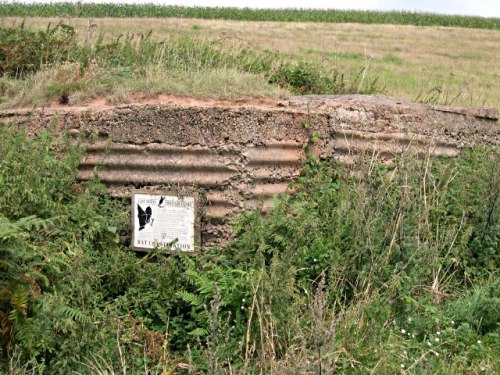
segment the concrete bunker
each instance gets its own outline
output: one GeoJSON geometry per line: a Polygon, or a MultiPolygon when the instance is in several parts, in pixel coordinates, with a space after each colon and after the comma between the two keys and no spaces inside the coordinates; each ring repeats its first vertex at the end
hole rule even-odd
{"type": "Polygon", "coordinates": [[[482,144],[498,147],[500,143],[500,126],[496,109],[454,107],[419,104],[382,96],[349,95],[345,96],[304,96],[281,102],[260,104],[222,102],[218,103],[190,102],[186,104],[166,103],[143,103],[112,106],[69,107],[4,111],[0,115],[3,122],[12,122],[33,132],[55,126],[58,132],[82,136],[88,140],[87,153],[79,168],[79,179],[91,179],[97,166],[100,180],[107,185],[112,195],[120,197],[129,197],[134,189],[167,189],[181,192],[195,189],[203,193],[202,245],[210,245],[231,237],[230,218],[243,210],[255,208],[260,202],[265,209],[270,206],[274,195],[285,193],[291,180],[298,176],[309,153],[323,159],[336,158],[349,164],[359,152],[374,152],[382,162],[389,161],[396,155],[409,148],[417,152],[431,152],[436,155],[457,156],[462,148],[482,144]]]}

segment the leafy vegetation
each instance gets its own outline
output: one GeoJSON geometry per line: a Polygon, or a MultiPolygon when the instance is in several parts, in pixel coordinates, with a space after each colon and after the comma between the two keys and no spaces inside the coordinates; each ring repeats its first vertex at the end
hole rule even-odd
{"type": "MultiPolygon", "coordinates": [[[[129,249],[129,202],[111,199],[99,181],[78,182],[75,175],[84,148],[46,132],[29,136],[17,129],[2,125],[0,143],[0,371],[14,374],[219,373],[480,373],[500,373],[499,195],[500,197],[499,150],[478,147],[452,159],[406,153],[388,167],[362,156],[353,167],[311,160],[294,185],[295,195],[276,198],[276,207],[265,216],[256,210],[234,219],[235,240],[223,248],[206,249],[196,257],[156,250],[142,257],[129,249]]],[[[247,94],[251,85],[260,82],[253,92],[277,95],[317,93],[378,92],[378,82],[365,79],[364,70],[348,79],[339,71],[317,63],[293,60],[280,52],[228,45],[223,42],[176,36],[159,42],[149,34],[128,34],[110,39],[102,35],[81,41],[72,26],[59,24],[37,31],[23,27],[0,27],[0,99],[7,105],[32,105],[53,100],[76,102],[79,97],[136,92],[183,92],[214,96],[226,83],[231,91],[241,81],[247,94]],[[196,77],[191,86],[175,86],[196,77]]],[[[0,5],[0,13],[12,9],[89,11],[112,9],[124,17],[129,10],[194,11],[190,8],[80,4],[0,5]]],[[[392,66],[403,66],[407,61],[388,51],[379,59],[392,66]]],[[[364,54],[331,52],[329,57],[363,61],[364,54]]],[[[289,14],[344,14],[340,12],[261,12],[273,16],[289,14]]],[[[303,49],[306,55],[323,55],[322,50],[303,49]]],[[[367,22],[378,14],[364,13],[367,22]]],[[[433,102],[439,99],[433,96],[423,100],[433,102]]],[[[392,14],[399,18],[413,14],[392,14]]]]}
{"type": "Polygon", "coordinates": [[[116,247],[116,215],[112,214],[115,204],[108,199],[99,197],[105,190],[93,183],[79,185],[75,179],[75,171],[81,155],[80,148],[71,146],[67,141],[58,141],[47,134],[41,134],[35,141],[3,127],[0,148],[0,208],[0,266],[2,270],[0,278],[0,355],[3,359],[14,350],[22,353],[23,363],[39,363],[41,372],[56,367],[67,368],[68,362],[81,360],[85,354],[86,336],[94,332],[95,321],[91,322],[89,316],[95,317],[95,292],[88,288],[95,279],[89,261],[89,256],[109,247],[116,247]]]}
{"type": "Polygon", "coordinates": [[[27,4],[11,2],[0,4],[0,16],[11,16],[32,17],[36,16],[47,17],[67,16],[72,17],[113,17],[117,18],[132,17],[146,17],[157,18],[161,17],[244,20],[249,21],[309,22],[348,23],[386,24],[429,26],[446,26],[493,29],[500,29],[500,19],[473,16],[443,15],[428,13],[406,12],[396,12],[341,10],[267,9],[200,7],[166,6],[151,4],[119,4],[107,3],[101,4],[76,2],[78,3],[37,3],[27,4]]]}
{"type": "MultiPolygon", "coordinates": [[[[265,52],[273,51],[277,56],[273,64],[274,70],[282,59],[294,66],[305,64],[329,78],[337,77],[337,86],[345,86],[345,92],[359,92],[369,93],[371,84],[376,82],[376,91],[413,101],[441,104],[499,107],[500,99],[498,66],[494,63],[499,59],[497,49],[490,46],[500,44],[500,34],[495,30],[485,30],[456,28],[345,24],[313,24],[291,23],[280,25],[270,22],[241,22],[218,20],[207,21],[192,19],[149,19],[146,23],[140,18],[110,18],[106,19],[64,18],[64,22],[74,27],[77,43],[95,45],[102,31],[105,44],[115,41],[123,42],[127,37],[137,43],[152,30],[149,40],[166,41],[185,39],[196,45],[210,45],[231,54],[244,49],[252,51],[256,59],[265,52]],[[456,49],[458,40],[462,41],[462,48],[456,49]],[[440,40],[439,44],[433,43],[436,38],[440,40]],[[357,79],[361,85],[353,84],[357,79]]],[[[105,97],[111,103],[128,102],[163,93],[194,96],[200,98],[234,99],[258,97],[283,98],[301,91],[268,83],[269,73],[254,74],[231,64],[211,66],[196,70],[180,68],[167,69],[160,64],[145,65],[141,71],[130,69],[107,69],[94,65],[81,76],[79,65],[44,65],[41,71],[22,80],[0,78],[0,101],[5,101],[4,106],[20,106],[45,105],[54,100],[61,85],[67,84],[72,91],[70,103],[75,104],[97,97],[105,97]]],[[[3,18],[2,26],[23,25],[31,31],[47,31],[48,19],[31,17],[27,18],[3,18]]]]}
{"type": "Polygon", "coordinates": [[[323,373],[340,372],[363,373],[496,373],[500,371],[499,269],[499,214],[500,174],[496,173],[500,157],[497,150],[482,148],[471,149],[452,159],[404,154],[389,167],[361,157],[353,167],[311,161],[294,185],[295,195],[276,198],[276,208],[265,216],[256,211],[243,214],[235,221],[236,240],[225,248],[207,249],[197,257],[165,253],[161,248],[141,258],[128,249],[129,205],[118,200],[112,200],[98,181],[77,182],[75,175],[82,149],[73,143],[44,133],[30,137],[17,130],[3,126],[0,149],[0,367],[12,373],[109,373],[292,373],[323,373]]]}
{"type": "Polygon", "coordinates": [[[76,46],[75,39],[75,29],[64,24],[60,24],[55,27],[48,26],[46,31],[35,32],[28,30],[21,26],[20,28],[0,28],[0,74],[23,78],[28,74],[42,69],[44,65],[64,62],[68,60],[71,53],[76,46]]]}
{"type": "MultiPolygon", "coordinates": [[[[0,28],[0,74],[4,75],[0,85],[0,96],[14,105],[35,104],[42,99],[49,102],[59,98],[61,102],[68,102],[67,98],[75,93],[112,93],[133,82],[142,81],[151,83],[153,87],[138,86],[135,91],[150,92],[170,91],[161,85],[162,80],[157,79],[163,75],[170,77],[169,81],[175,80],[175,73],[182,73],[182,78],[197,73],[208,75],[212,71],[234,71],[249,76],[265,85],[297,94],[370,93],[379,91],[376,81],[363,82],[363,70],[349,80],[335,69],[326,70],[318,64],[290,61],[277,52],[249,48],[229,47],[214,41],[200,41],[184,37],[174,37],[162,42],[151,39],[151,33],[146,34],[121,36],[110,41],[105,41],[104,35],[98,36],[95,41],[84,43],[77,42],[75,28],[62,23],[53,26],[49,25],[46,30],[32,31],[23,27],[0,28]],[[19,79],[23,80],[19,91],[19,79]],[[39,93],[33,88],[39,86],[39,93]]],[[[215,91],[221,93],[219,81],[215,91]]]]}

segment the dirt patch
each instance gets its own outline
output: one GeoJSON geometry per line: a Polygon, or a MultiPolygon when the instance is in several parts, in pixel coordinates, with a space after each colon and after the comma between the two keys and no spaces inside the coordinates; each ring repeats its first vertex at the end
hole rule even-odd
{"type": "Polygon", "coordinates": [[[280,101],[274,99],[262,98],[251,98],[235,100],[224,100],[204,99],[200,99],[184,96],[179,96],[167,94],[162,94],[151,97],[147,97],[142,94],[138,94],[133,97],[134,99],[133,104],[151,104],[164,105],[183,106],[204,107],[202,108],[211,107],[237,107],[260,108],[270,108],[277,107],[280,101]]]}
{"type": "Polygon", "coordinates": [[[283,101],[269,98],[249,98],[234,100],[222,100],[195,98],[187,96],[182,96],[170,94],[160,94],[150,95],[143,93],[135,93],[126,99],[126,103],[112,103],[108,98],[104,97],[96,98],[78,105],[61,104],[59,100],[54,101],[44,108],[51,109],[60,109],[78,111],[89,109],[100,110],[114,107],[118,105],[158,105],[207,108],[208,107],[232,107],[255,108],[267,109],[282,106],[283,101]]]}

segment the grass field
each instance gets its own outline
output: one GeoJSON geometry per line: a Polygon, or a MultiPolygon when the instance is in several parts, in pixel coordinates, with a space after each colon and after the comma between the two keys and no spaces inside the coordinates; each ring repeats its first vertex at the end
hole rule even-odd
{"type": "MultiPolygon", "coordinates": [[[[418,101],[460,105],[500,107],[500,31],[442,27],[426,27],[406,25],[387,25],[308,23],[295,22],[289,23],[188,19],[172,18],[168,19],[106,18],[91,19],[85,18],[64,18],[64,22],[75,26],[80,41],[96,38],[101,31],[108,40],[120,36],[144,33],[153,29],[153,38],[160,40],[180,36],[185,36],[206,42],[217,41],[232,47],[277,51],[291,61],[305,61],[317,63],[327,70],[336,70],[348,76],[355,76],[366,67],[366,81],[377,79],[385,94],[418,101]]],[[[264,84],[245,93],[244,85],[237,85],[230,89],[230,97],[249,96],[287,96],[287,91],[270,89],[264,84]]],[[[48,23],[56,24],[62,18],[25,18],[26,27],[45,29],[48,23]]],[[[193,83],[179,93],[209,97],[220,96],[215,86],[206,92],[197,93],[193,83]]],[[[22,18],[3,17],[1,26],[20,25],[22,18]]]]}

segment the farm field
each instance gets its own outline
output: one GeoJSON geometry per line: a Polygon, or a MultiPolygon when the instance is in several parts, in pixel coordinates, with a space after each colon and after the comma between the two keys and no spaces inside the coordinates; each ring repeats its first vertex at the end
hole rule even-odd
{"type": "Polygon", "coordinates": [[[149,18],[189,18],[220,19],[244,21],[312,22],[347,23],[388,24],[431,26],[452,26],[474,28],[500,29],[500,19],[473,16],[447,15],[428,13],[401,11],[377,11],[306,9],[261,9],[218,7],[195,7],[169,6],[150,4],[118,4],[106,3],[102,4],[84,3],[64,3],[20,4],[15,2],[0,4],[0,16],[19,16],[26,17],[39,16],[43,17],[58,16],[80,17],[149,18]]]}
{"type": "MultiPolygon", "coordinates": [[[[363,24],[302,23],[264,22],[170,18],[145,19],[141,18],[25,18],[24,23],[27,28],[45,29],[50,21],[53,25],[61,21],[76,27],[79,41],[93,40],[102,32],[108,41],[120,36],[144,34],[152,30],[152,39],[161,40],[180,36],[204,42],[216,41],[227,46],[257,50],[278,51],[282,58],[298,62],[303,61],[315,63],[325,71],[336,71],[348,77],[358,77],[362,71],[363,84],[376,80],[379,88],[385,94],[423,102],[476,106],[500,107],[500,30],[471,29],[430,26],[363,24]]],[[[215,97],[226,96],[235,97],[258,96],[282,97],[291,94],[285,90],[269,90],[263,86],[257,89],[247,84],[238,85],[236,79],[234,87],[229,94],[224,84],[218,93],[215,87],[206,92],[198,92],[194,89],[183,88],[180,93],[189,95],[215,97]]],[[[4,26],[20,25],[22,18],[4,17],[0,24],[4,26]]]]}

